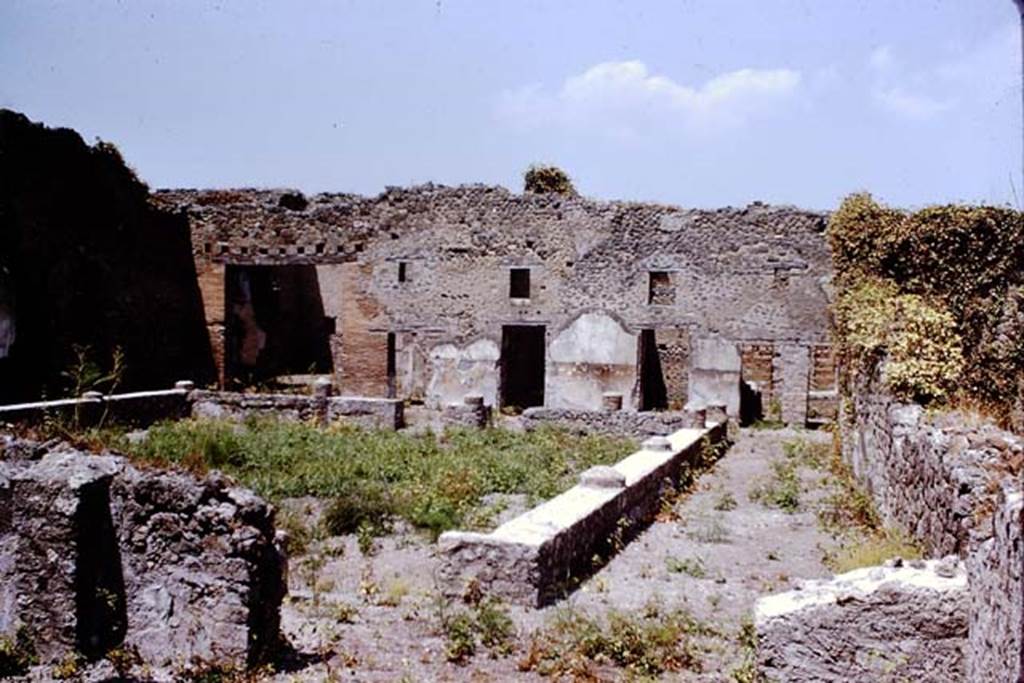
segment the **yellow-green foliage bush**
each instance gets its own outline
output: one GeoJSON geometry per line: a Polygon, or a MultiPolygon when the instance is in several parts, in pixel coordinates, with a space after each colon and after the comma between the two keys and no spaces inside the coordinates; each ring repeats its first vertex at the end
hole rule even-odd
{"type": "Polygon", "coordinates": [[[833,310],[836,338],[840,343],[844,362],[863,367],[884,355],[887,359],[883,378],[887,387],[897,396],[921,402],[944,398],[955,388],[963,368],[961,341],[956,329],[956,321],[940,302],[931,302],[917,294],[901,294],[893,282],[867,277],[839,293],[833,310]]]}
{"type": "Polygon", "coordinates": [[[910,214],[882,206],[866,193],[849,196],[830,219],[828,233],[836,271],[837,300],[833,310],[838,348],[847,373],[877,361],[883,352],[888,358],[885,381],[904,397],[926,400],[947,397],[955,386],[959,395],[1008,412],[1024,388],[1024,215],[1006,208],[951,205],[931,207],[910,214]]]}

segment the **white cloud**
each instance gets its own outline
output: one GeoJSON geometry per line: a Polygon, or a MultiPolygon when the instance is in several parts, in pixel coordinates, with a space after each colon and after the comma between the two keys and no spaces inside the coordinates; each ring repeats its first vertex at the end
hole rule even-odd
{"type": "Polygon", "coordinates": [[[875,88],[871,94],[875,103],[884,109],[908,118],[919,120],[929,119],[953,107],[953,102],[948,100],[942,100],[925,95],[907,92],[898,85],[886,88],[875,88]]]}
{"type": "Polygon", "coordinates": [[[1019,97],[1019,24],[1013,22],[999,29],[978,44],[964,48],[945,60],[932,65],[915,69],[904,65],[889,46],[878,47],[867,58],[873,74],[869,87],[871,100],[876,107],[912,121],[922,121],[938,117],[965,103],[991,102],[993,107],[1019,97]]]}
{"type": "Polygon", "coordinates": [[[884,71],[893,67],[894,61],[891,47],[887,45],[876,48],[871,54],[868,59],[868,63],[871,68],[880,71],[884,71]]]}
{"type": "Polygon", "coordinates": [[[520,126],[535,127],[556,123],[597,127],[612,135],[631,137],[640,135],[652,121],[673,122],[692,129],[738,125],[790,98],[800,87],[801,73],[787,69],[743,69],[721,74],[696,87],[679,83],[666,76],[652,74],[642,61],[602,62],[579,74],[567,78],[557,91],[551,92],[535,85],[503,93],[498,104],[498,115],[503,119],[520,126]]]}

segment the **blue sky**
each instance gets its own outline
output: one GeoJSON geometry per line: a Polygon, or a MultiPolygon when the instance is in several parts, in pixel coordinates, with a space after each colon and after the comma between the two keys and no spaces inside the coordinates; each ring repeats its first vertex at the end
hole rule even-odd
{"type": "Polygon", "coordinates": [[[949,201],[1024,204],[1021,179],[1020,22],[1011,0],[484,0],[182,1],[4,0],[0,5],[0,103],[49,124],[74,127],[90,142],[97,136],[113,142],[152,187],[280,186],[373,194],[392,184],[486,182],[520,190],[522,171],[532,162],[556,163],[570,172],[581,192],[593,197],[647,200],[701,207],[744,205],[755,200],[829,209],[851,191],[868,190],[889,203],[910,207],[949,201]]]}

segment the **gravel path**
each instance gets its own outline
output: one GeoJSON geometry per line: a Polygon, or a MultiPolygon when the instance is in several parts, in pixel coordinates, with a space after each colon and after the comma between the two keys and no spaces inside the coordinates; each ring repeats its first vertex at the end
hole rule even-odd
{"type": "MultiPolygon", "coordinates": [[[[408,531],[377,540],[377,552],[371,557],[363,557],[353,536],[327,541],[340,555],[328,558],[318,573],[317,607],[313,603],[309,572],[301,570],[303,558],[291,561],[292,596],[283,609],[283,630],[304,659],[293,672],[275,675],[277,681],[354,680],[366,681],[445,681],[544,680],[535,674],[518,671],[530,632],[546,623],[557,610],[573,609],[585,614],[605,614],[611,609],[634,612],[655,603],[662,610],[682,607],[717,634],[699,638],[701,670],[666,674],[662,680],[729,681],[731,670],[742,663],[744,651],[737,637],[758,596],[790,589],[799,580],[830,575],[821,561],[825,551],[836,544],[819,526],[815,512],[817,500],[825,493],[822,473],[801,467],[800,507],[791,514],[751,500],[751,491],[772,478],[772,462],[783,458],[782,443],[797,438],[823,443],[831,439],[828,433],[743,430],[733,448],[674,506],[674,513],[653,524],[563,602],[543,610],[508,609],[519,633],[517,651],[507,656],[492,656],[482,648],[463,666],[445,661],[446,640],[439,633],[439,603],[432,576],[437,563],[430,541],[408,531]]],[[[626,678],[621,669],[600,668],[602,679],[617,680],[626,678]]]]}

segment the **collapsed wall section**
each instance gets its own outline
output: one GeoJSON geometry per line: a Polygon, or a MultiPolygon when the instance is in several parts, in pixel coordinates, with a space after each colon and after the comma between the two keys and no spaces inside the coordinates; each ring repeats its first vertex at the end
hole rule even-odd
{"type": "Polygon", "coordinates": [[[199,480],[187,474],[136,469],[121,457],[91,455],[68,449],[49,452],[38,445],[6,438],[0,444],[0,634],[10,636],[24,628],[42,664],[53,664],[76,652],[93,662],[115,649],[139,653],[142,664],[165,672],[211,664],[245,666],[264,662],[277,645],[280,603],[285,593],[284,558],[275,543],[272,508],[249,491],[234,487],[216,474],[199,480]]]}

